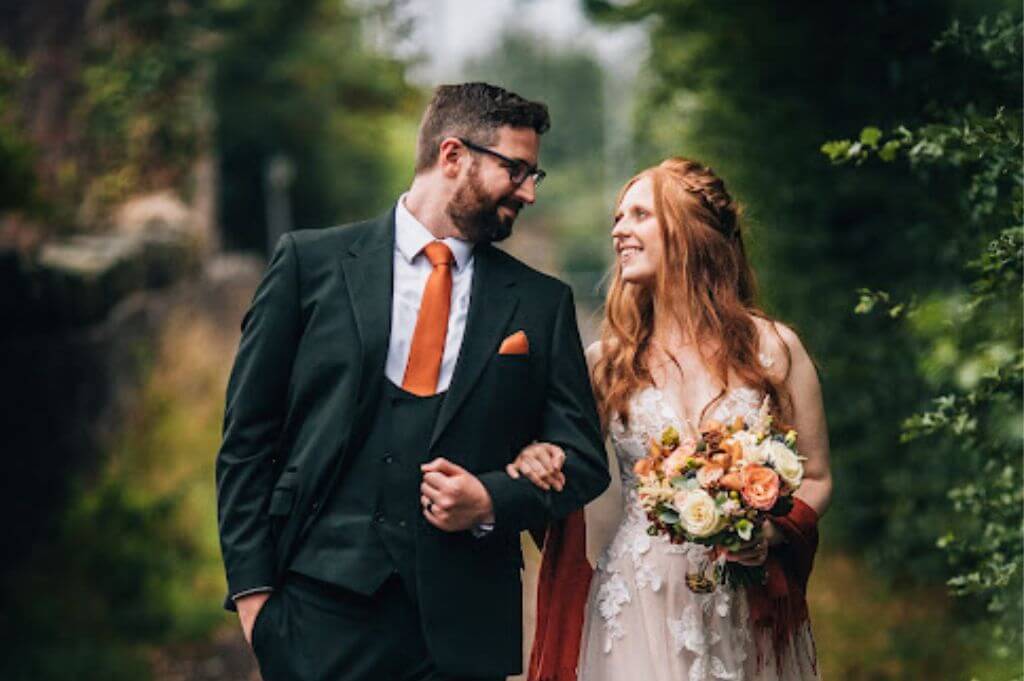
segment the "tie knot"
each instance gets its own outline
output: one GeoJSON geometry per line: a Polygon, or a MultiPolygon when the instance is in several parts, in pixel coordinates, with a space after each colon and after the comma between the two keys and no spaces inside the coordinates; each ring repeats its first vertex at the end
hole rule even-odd
{"type": "Polygon", "coordinates": [[[436,268],[441,265],[451,265],[454,258],[450,249],[447,245],[440,241],[433,241],[426,245],[424,249],[425,254],[432,266],[436,268]]]}

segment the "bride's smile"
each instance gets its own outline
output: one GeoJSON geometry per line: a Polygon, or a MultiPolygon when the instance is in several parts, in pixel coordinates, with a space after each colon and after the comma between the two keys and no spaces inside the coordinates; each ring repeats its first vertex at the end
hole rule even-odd
{"type": "Polygon", "coordinates": [[[654,208],[653,185],[649,179],[644,178],[631,185],[623,197],[616,215],[611,235],[623,281],[631,283],[647,283],[652,282],[656,274],[661,255],[663,241],[654,208]]]}

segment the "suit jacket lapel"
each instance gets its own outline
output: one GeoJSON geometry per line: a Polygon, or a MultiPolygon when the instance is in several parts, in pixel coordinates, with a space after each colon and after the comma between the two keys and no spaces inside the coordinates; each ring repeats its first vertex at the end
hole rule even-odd
{"type": "Polygon", "coordinates": [[[481,245],[476,248],[469,312],[462,344],[450,386],[436,422],[430,446],[435,444],[469,394],[486,365],[497,352],[508,322],[516,307],[518,299],[513,289],[515,282],[501,266],[491,245],[481,245]]]}
{"type": "Polygon", "coordinates": [[[369,393],[379,388],[383,376],[390,332],[393,280],[394,236],[394,209],[377,220],[373,227],[340,258],[356,322],[361,352],[360,395],[362,404],[373,404],[376,400],[369,393]]]}

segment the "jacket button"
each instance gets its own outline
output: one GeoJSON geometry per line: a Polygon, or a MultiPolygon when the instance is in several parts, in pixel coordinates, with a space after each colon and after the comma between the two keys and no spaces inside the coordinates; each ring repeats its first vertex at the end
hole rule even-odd
{"type": "Polygon", "coordinates": [[[378,523],[380,523],[384,522],[385,517],[383,513],[381,512],[377,512],[374,516],[374,521],[378,523]]]}
{"type": "Polygon", "coordinates": [[[386,454],[383,458],[384,463],[389,465],[393,463],[394,461],[394,457],[390,454],[386,454]]]}

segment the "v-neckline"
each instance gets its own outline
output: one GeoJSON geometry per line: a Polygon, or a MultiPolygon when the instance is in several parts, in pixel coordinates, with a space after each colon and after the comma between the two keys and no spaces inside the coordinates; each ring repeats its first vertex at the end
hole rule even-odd
{"type": "MultiPolygon", "coordinates": [[[[673,418],[678,420],[694,433],[699,433],[700,424],[683,414],[682,410],[676,405],[675,401],[665,389],[652,385],[649,389],[653,390],[659,396],[659,400],[667,406],[673,418]]],[[[707,409],[718,400],[723,399],[729,395],[731,391],[727,390],[725,392],[721,392],[706,403],[701,409],[700,414],[704,414],[707,409]]]]}
{"type": "MultiPolygon", "coordinates": [[[[656,393],[658,397],[658,401],[665,405],[671,413],[671,418],[680,422],[680,424],[689,429],[694,435],[699,434],[700,424],[696,424],[690,419],[682,415],[681,411],[674,402],[667,391],[655,385],[651,385],[647,389],[656,393]]],[[[746,390],[754,390],[745,386],[731,388],[726,390],[705,404],[702,408],[701,413],[703,414],[706,409],[717,401],[720,402],[725,400],[735,393],[746,390]]]]}

